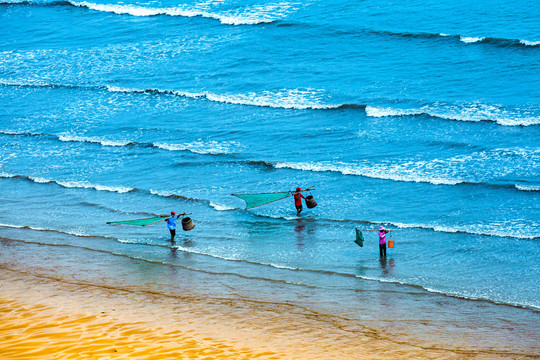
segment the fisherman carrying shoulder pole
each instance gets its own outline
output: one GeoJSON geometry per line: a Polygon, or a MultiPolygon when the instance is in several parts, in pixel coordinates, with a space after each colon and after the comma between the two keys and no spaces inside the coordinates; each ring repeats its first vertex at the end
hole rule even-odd
{"type": "Polygon", "coordinates": [[[183,214],[179,214],[175,216],[175,212],[173,211],[171,211],[171,215],[170,217],[166,219],[167,226],[170,232],[171,236],[171,242],[174,242],[174,240],[176,232],[176,220],[183,214]]]}
{"type": "Polygon", "coordinates": [[[301,193],[302,189],[299,187],[297,187],[295,192],[294,193],[294,199],[295,207],[297,211],[297,216],[299,216],[303,209],[302,202],[302,198],[306,199],[305,198],[301,193]]]}

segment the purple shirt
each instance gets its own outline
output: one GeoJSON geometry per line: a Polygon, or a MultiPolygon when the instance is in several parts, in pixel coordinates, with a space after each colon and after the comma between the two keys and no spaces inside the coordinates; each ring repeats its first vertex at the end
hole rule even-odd
{"type": "Polygon", "coordinates": [[[383,230],[378,232],[379,236],[379,244],[381,245],[386,243],[386,232],[383,230]]]}

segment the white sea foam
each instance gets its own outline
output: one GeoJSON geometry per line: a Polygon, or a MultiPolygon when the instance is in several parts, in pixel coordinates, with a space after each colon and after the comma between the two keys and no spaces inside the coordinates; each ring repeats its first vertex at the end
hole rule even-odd
{"type": "Polygon", "coordinates": [[[408,109],[372,106],[366,106],[366,115],[372,117],[408,116],[425,114],[430,116],[448,120],[475,122],[484,121],[492,121],[505,126],[527,126],[540,124],[540,117],[536,115],[539,109],[522,109],[512,110],[506,109],[502,106],[477,103],[453,104],[434,103],[417,108],[408,109]]]}
{"type": "Polygon", "coordinates": [[[37,183],[47,183],[56,182],[56,181],[49,179],[38,177],[31,177],[33,176],[29,177],[31,180],[37,183]]]}
{"type": "Polygon", "coordinates": [[[215,203],[211,201],[210,200],[209,205],[218,211],[227,211],[234,210],[238,209],[238,208],[225,205],[221,204],[219,204],[215,203]]]}
{"type": "Polygon", "coordinates": [[[90,235],[83,232],[78,232],[62,230],[54,229],[50,228],[46,228],[23,225],[10,224],[4,223],[0,223],[0,226],[3,227],[19,229],[30,229],[36,231],[40,231],[55,232],[80,237],[93,237],[93,235],[90,235]]]}
{"type": "Polygon", "coordinates": [[[540,46],[540,41],[534,41],[520,40],[520,42],[522,45],[529,46],[540,46]]]}
{"type": "Polygon", "coordinates": [[[372,165],[364,164],[328,163],[321,162],[319,163],[303,163],[279,162],[274,165],[275,168],[286,168],[298,170],[321,172],[338,172],[345,175],[350,175],[361,176],[380,179],[410,182],[420,182],[429,183],[437,185],[454,185],[465,182],[465,180],[450,178],[452,177],[444,177],[436,175],[424,174],[420,172],[422,165],[427,164],[424,162],[417,162],[415,167],[411,167],[412,163],[398,164],[394,165],[382,164],[376,164],[372,165]]]}
{"type": "Polygon", "coordinates": [[[491,224],[450,225],[423,224],[419,223],[386,222],[386,224],[400,228],[414,228],[434,230],[438,232],[453,233],[465,233],[477,235],[487,236],[506,237],[522,239],[535,239],[540,237],[540,233],[527,233],[527,228],[520,224],[495,223],[491,224]]]}
{"type": "Polygon", "coordinates": [[[208,99],[213,101],[233,104],[248,105],[264,107],[291,109],[328,109],[340,107],[334,104],[329,105],[321,101],[322,92],[314,89],[284,89],[276,92],[264,91],[261,93],[252,93],[232,95],[223,95],[207,92],[205,94],[208,99]]]}
{"type": "Polygon", "coordinates": [[[235,142],[220,142],[211,140],[209,141],[198,140],[193,142],[181,144],[155,143],[153,145],[159,148],[171,151],[189,151],[193,153],[200,154],[209,154],[213,155],[226,154],[230,154],[235,153],[234,147],[238,147],[240,145],[235,142]]]}
{"type": "Polygon", "coordinates": [[[161,196],[162,197],[177,196],[175,193],[171,192],[158,190],[150,189],[149,192],[153,195],[161,196]]]}
{"type": "Polygon", "coordinates": [[[534,186],[522,185],[516,184],[515,186],[518,190],[525,191],[537,192],[540,191],[540,186],[534,186]]]}
{"type": "MultiPolygon", "coordinates": [[[[30,176],[27,178],[34,182],[46,184],[47,183],[55,183],[60,186],[67,188],[79,188],[92,189],[100,191],[107,191],[120,193],[124,193],[129,192],[134,190],[133,188],[121,186],[108,186],[104,185],[94,184],[84,181],[62,181],[34,176],[30,176]]],[[[4,177],[15,177],[18,175],[6,174],[7,176],[1,176],[4,177]]]]}
{"type": "Polygon", "coordinates": [[[95,137],[72,136],[70,135],[59,135],[58,138],[60,141],[69,142],[81,142],[96,143],[100,144],[104,146],[108,146],[119,147],[128,145],[132,143],[131,141],[108,140],[95,137]]]}
{"type": "Polygon", "coordinates": [[[3,130],[0,130],[0,134],[9,135],[25,135],[36,136],[41,135],[43,134],[30,132],[22,131],[3,130]]]}
{"type": "Polygon", "coordinates": [[[486,38],[482,37],[470,37],[460,36],[460,41],[461,41],[465,43],[474,43],[483,41],[486,38]]]}
{"type": "Polygon", "coordinates": [[[93,184],[88,182],[82,181],[52,181],[59,185],[68,188],[77,188],[94,189],[100,191],[105,191],[121,193],[125,193],[135,190],[132,188],[120,186],[109,186],[93,184]]]}
{"type": "Polygon", "coordinates": [[[367,115],[367,116],[374,117],[398,116],[404,116],[419,115],[423,114],[423,110],[411,109],[389,108],[388,107],[366,106],[365,110],[367,115]]]}
{"type": "MultiPolygon", "coordinates": [[[[511,187],[506,183],[501,183],[496,179],[507,178],[534,178],[540,169],[540,147],[514,147],[512,148],[501,148],[486,150],[444,158],[437,158],[425,159],[416,156],[411,159],[404,159],[400,161],[389,161],[371,162],[366,160],[347,163],[338,161],[302,162],[276,162],[271,165],[276,168],[285,168],[297,170],[319,172],[336,172],[344,175],[361,176],[379,179],[398,181],[430,183],[436,185],[455,185],[463,183],[476,184],[491,184],[495,186],[511,187]],[[477,172],[478,168],[482,168],[482,172],[477,172]]],[[[516,189],[521,190],[535,191],[536,187],[528,187],[516,186],[516,189]]]]}
{"type": "Polygon", "coordinates": [[[256,5],[239,10],[210,11],[208,6],[204,4],[200,4],[193,6],[182,6],[163,8],[148,7],[133,5],[107,4],[100,4],[84,1],[70,1],[71,4],[78,7],[85,7],[92,10],[113,13],[121,15],[128,15],[141,17],[161,15],[185,17],[201,17],[214,19],[219,21],[223,24],[234,25],[251,25],[272,22],[284,17],[297,8],[292,3],[283,3],[260,5],[256,5]]]}
{"type": "Polygon", "coordinates": [[[9,173],[4,172],[0,172],[0,177],[3,178],[12,178],[17,177],[17,175],[9,173]]]}
{"type": "Polygon", "coordinates": [[[108,90],[113,92],[136,93],[150,93],[154,92],[158,93],[169,94],[190,98],[205,98],[211,101],[231,104],[290,109],[331,109],[338,108],[341,104],[327,104],[322,101],[323,93],[321,90],[311,89],[285,89],[278,91],[264,91],[260,93],[232,94],[219,94],[207,91],[198,93],[177,90],[155,89],[149,89],[127,88],[108,85],[108,90]]]}

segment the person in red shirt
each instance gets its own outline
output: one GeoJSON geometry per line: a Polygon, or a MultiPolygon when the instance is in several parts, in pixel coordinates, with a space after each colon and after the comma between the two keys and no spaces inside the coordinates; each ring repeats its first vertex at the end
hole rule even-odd
{"type": "Polygon", "coordinates": [[[302,198],[306,199],[305,198],[301,193],[301,190],[303,190],[299,187],[297,187],[295,192],[294,195],[294,201],[297,212],[297,215],[298,217],[303,209],[302,204],[302,198]]]}

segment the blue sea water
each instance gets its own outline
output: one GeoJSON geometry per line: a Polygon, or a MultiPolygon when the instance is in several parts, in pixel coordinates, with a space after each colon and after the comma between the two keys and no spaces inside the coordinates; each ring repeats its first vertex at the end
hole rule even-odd
{"type": "Polygon", "coordinates": [[[419,1],[184,1],[0,1],[0,186],[1,192],[0,237],[110,252],[146,262],[158,274],[164,266],[181,266],[225,278],[225,274],[258,279],[257,285],[237,284],[233,293],[246,297],[261,295],[269,284],[283,286],[283,302],[307,286],[315,302],[351,315],[358,311],[351,299],[357,290],[381,285],[390,292],[412,292],[411,304],[424,294],[509,306],[539,328],[540,301],[540,3],[519,1],[444,1],[429,4],[419,1]],[[297,187],[313,186],[318,206],[297,217],[291,198],[247,211],[233,193],[288,191],[297,187]],[[171,244],[165,223],[142,228],[109,226],[106,222],[161,214],[190,211],[197,228],[179,235],[175,244],[171,244]],[[365,232],[366,244],[362,249],[354,243],[354,228],[375,229],[382,224],[391,229],[396,245],[385,260],[380,260],[375,232],[365,232]]]}

